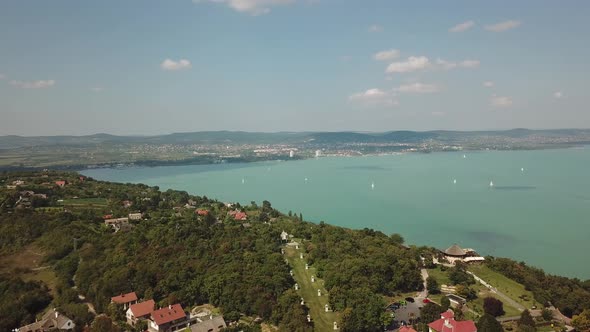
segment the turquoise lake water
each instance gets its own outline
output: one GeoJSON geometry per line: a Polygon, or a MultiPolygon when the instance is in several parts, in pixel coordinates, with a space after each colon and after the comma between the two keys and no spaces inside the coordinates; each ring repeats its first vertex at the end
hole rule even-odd
{"type": "Polygon", "coordinates": [[[298,161],[208,165],[86,170],[85,175],[107,181],[142,183],[159,186],[163,190],[171,188],[228,202],[248,203],[253,200],[261,204],[262,200],[269,200],[274,207],[284,212],[301,212],[306,220],[354,228],[372,228],[388,234],[400,232],[408,244],[429,245],[443,249],[453,244],[476,249],[481,254],[508,257],[539,267],[551,273],[588,279],[590,272],[590,147],[569,149],[530,151],[500,151],[471,152],[461,153],[411,153],[398,155],[342,158],[321,158],[298,161]]]}

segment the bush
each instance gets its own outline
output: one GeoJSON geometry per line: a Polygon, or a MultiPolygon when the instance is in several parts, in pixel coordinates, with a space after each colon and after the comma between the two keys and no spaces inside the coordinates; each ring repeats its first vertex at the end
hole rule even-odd
{"type": "Polygon", "coordinates": [[[484,300],[483,306],[484,312],[494,317],[496,317],[504,315],[503,304],[501,301],[493,297],[486,297],[484,300]]]}

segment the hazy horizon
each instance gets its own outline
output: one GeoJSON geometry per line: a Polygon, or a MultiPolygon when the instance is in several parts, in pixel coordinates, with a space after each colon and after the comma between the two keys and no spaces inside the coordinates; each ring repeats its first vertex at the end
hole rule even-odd
{"type": "Polygon", "coordinates": [[[10,134],[4,135],[0,134],[0,137],[14,136],[25,137],[42,137],[65,136],[82,137],[86,136],[103,135],[119,136],[140,137],[165,136],[167,135],[212,132],[244,133],[259,134],[293,134],[316,133],[350,133],[373,134],[379,134],[391,132],[401,132],[405,131],[412,132],[435,132],[439,131],[462,132],[468,133],[471,132],[505,132],[513,130],[529,130],[533,131],[558,130],[590,130],[590,128],[522,128],[499,129],[490,129],[472,130],[468,129],[462,130],[433,129],[423,130],[401,129],[378,131],[341,130],[329,131],[312,131],[308,130],[298,131],[255,131],[233,130],[205,130],[195,131],[173,132],[166,132],[150,134],[131,134],[127,135],[123,134],[117,134],[101,132],[69,135],[70,134],[40,135],[26,135],[10,134]]]}
{"type": "Polygon", "coordinates": [[[350,131],[362,132],[450,130],[473,131],[481,130],[590,128],[587,93],[590,51],[585,42],[590,31],[590,2],[522,1],[497,1],[492,3],[415,1],[410,2],[311,0],[143,0],[87,2],[60,0],[51,2],[9,1],[0,2],[0,37],[3,41],[0,63],[0,135],[40,136],[108,134],[142,136],[201,131],[294,132],[350,131]]]}

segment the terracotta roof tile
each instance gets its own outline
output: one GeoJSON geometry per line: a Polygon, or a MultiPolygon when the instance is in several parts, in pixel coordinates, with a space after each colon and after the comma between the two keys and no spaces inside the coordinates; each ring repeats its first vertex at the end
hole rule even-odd
{"type": "Polygon", "coordinates": [[[156,310],[151,313],[151,319],[158,325],[162,325],[186,317],[186,314],[180,304],[174,304],[174,305],[156,310]]]}
{"type": "Polygon", "coordinates": [[[137,301],[137,296],[135,292],[129,292],[131,293],[123,294],[111,298],[111,301],[115,303],[122,304],[128,303],[130,302],[137,301]]]}
{"type": "Polygon", "coordinates": [[[146,301],[131,305],[130,308],[131,312],[132,312],[134,317],[142,317],[147,315],[154,311],[155,305],[155,301],[150,299],[146,301]]]}

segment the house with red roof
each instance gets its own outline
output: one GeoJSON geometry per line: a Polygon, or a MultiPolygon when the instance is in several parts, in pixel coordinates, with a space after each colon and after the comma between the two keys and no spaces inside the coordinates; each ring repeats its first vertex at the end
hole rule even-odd
{"type": "Polygon", "coordinates": [[[188,321],[188,317],[180,304],[176,304],[153,311],[148,320],[148,330],[151,332],[165,332],[178,330],[181,326],[185,328],[188,321]]]}
{"type": "Polygon", "coordinates": [[[126,320],[129,325],[134,326],[140,320],[145,320],[149,318],[151,313],[155,310],[155,301],[151,299],[146,301],[130,305],[129,309],[126,312],[126,320]]]}
{"type": "Polygon", "coordinates": [[[401,332],[418,332],[410,326],[406,325],[405,325],[401,327],[400,327],[398,331],[401,332]]]}
{"type": "Polygon", "coordinates": [[[470,320],[464,321],[454,321],[454,312],[450,309],[440,314],[441,318],[435,321],[428,324],[429,328],[429,332],[477,332],[477,328],[474,322],[470,320]]]}
{"type": "Polygon", "coordinates": [[[205,209],[198,209],[194,212],[198,215],[201,216],[205,216],[209,214],[209,211],[205,209]]]}
{"type": "Polygon", "coordinates": [[[65,180],[57,180],[59,181],[55,181],[55,184],[60,187],[62,188],[67,184],[65,180]]]}
{"type": "Polygon", "coordinates": [[[240,221],[244,221],[247,220],[247,214],[238,210],[234,210],[227,213],[231,216],[233,216],[234,220],[240,221]]]}
{"type": "Polygon", "coordinates": [[[137,303],[138,298],[135,292],[129,292],[131,293],[121,294],[119,296],[111,297],[111,303],[113,303],[123,305],[124,309],[126,309],[132,304],[133,304],[137,303]]]}

